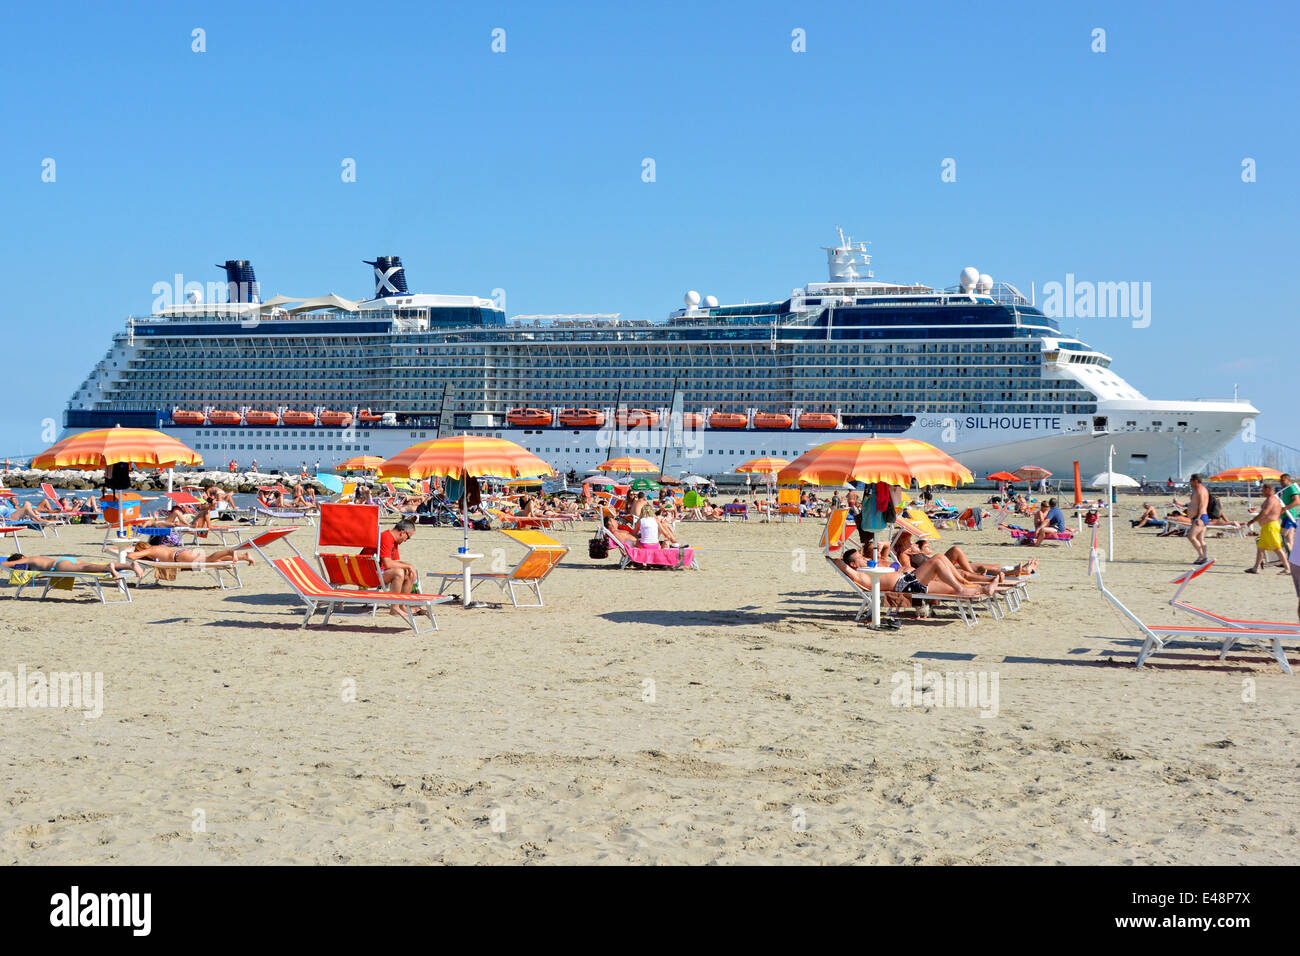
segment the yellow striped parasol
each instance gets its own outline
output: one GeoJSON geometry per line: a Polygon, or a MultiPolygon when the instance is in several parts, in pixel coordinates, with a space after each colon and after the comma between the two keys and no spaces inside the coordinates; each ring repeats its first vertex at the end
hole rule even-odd
{"type": "Polygon", "coordinates": [[[777,479],[782,484],[805,483],[826,486],[841,485],[847,482],[882,482],[907,488],[913,481],[921,485],[960,485],[973,480],[972,472],[931,444],[912,439],[870,439],[843,439],[829,442],[805,452],[778,473],[777,479]]]}
{"type": "Polygon", "coordinates": [[[605,472],[620,473],[658,473],[659,469],[652,463],[646,459],[634,457],[621,457],[608,460],[598,465],[597,470],[605,472]]]}
{"type": "Polygon", "coordinates": [[[132,463],[145,467],[171,467],[178,464],[197,465],[202,463],[202,456],[178,440],[162,432],[151,429],[126,428],[118,427],[82,432],[66,437],[32,460],[32,467],[38,469],[71,468],[94,469],[106,469],[118,463],[132,463]]]}
{"type": "Polygon", "coordinates": [[[748,474],[776,474],[790,464],[789,460],[773,457],[759,457],[745,462],[735,468],[735,473],[748,474]]]}
{"type": "Polygon", "coordinates": [[[1245,466],[1226,470],[1206,479],[1211,482],[1262,481],[1276,480],[1280,479],[1282,473],[1276,469],[1260,466],[1245,466]]]}
{"type": "Polygon", "coordinates": [[[435,476],[458,479],[468,476],[510,478],[549,476],[556,473],[551,466],[519,445],[504,439],[481,436],[460,435],[435,439],[412,446],[380,463],[377,470],[381,477],[425,478],[435,476]]]}
{"type": "Polygon", "coordinates": [[[337,466],[340,471],[373,471],[378,469],[384,462],[383,457],[373,456],[355,456],[341,463],[337,466]]]}

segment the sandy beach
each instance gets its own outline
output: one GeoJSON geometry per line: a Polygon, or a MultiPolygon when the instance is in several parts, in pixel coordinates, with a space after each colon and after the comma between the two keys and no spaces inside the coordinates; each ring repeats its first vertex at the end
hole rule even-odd
{"type": "MultiPolygon", "coordinates": [[[[857,603],[817,549],[822,521],[682,523],[680,537],[704,549],[700,572],[619,570],[586,554],[592,525],[555,535],[572,550],[544,588],[545,608],[514,609],[491,583],[477,589],[478,608],[439,607],[439,631],[417,637],[393,619],[346,619],[300,631],[301,607],[267,566],[246,570],[243,590],[222,592],[199,574],[137,591],[130,605],[101,607],[80,590],[38,601],[39,590],[0,596],[1,670],[103,672],[103,715],[90,720],[74,709],[3,709],[3,861],[14,864],[737,863],[808,864],[1288,864],[1300,858],[1295,821],[1297,683],[1257,648],[1237,648],[1223,663],[1209,646],[1171,648],[1136,670],[1137,633],[1105,604],[1087,575],[1088,543],[1036,549],[1041,571],[1022,610],[969,628],[949,613],[884,634],[854,624],[857,603]],[[899,706],[890,696],[916,669],[997,675],[996,715],[975,707],[899,706]]],[[[1153,621],[1192,623],[1165,603],[1194,554],[1186,541],[1130,532],[1123,498],[1106,583],[1136,612],[1153,621]]],[[[1255,540],[1209,539],[1218,566],[1193,585],[1198,602],[1223,613],[1291,622],[1297,607],[1290,580],[1273,571],[1246,576],[1255,540]]],[[[402,555],[424,571],[451,567],[459,531],[421,527],[402,555]]],[[[1026,553],[987,523],[983,531],[944,531],[973,557],[1013,563],[1026,553]]],[[[23,538],[30,553],[99,555],[103,530],[74,526],[55,539],[23,538]]],[[[486,567],[503,536],[475,533],[486,567]]],[[[304,528],[295,543],[309,553],[315,529],[304,528]]]]}

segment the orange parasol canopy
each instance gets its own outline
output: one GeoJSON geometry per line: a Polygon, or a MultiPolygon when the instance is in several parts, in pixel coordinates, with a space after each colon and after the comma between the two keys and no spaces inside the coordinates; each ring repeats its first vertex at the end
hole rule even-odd
{"type": "Polygon", "coordinates": [[[1019,476],[1005,471],[1000,471],[986,476],[986,480],[1006,482],[1016,482],[1022,480],[1019,476]]]}
{"type": "Polygon", "coordinates": [[[841,485],[847,482],[882,482],[905,487],[915,481],[922,485],[959,485],[973,480],[972,473],[950,456],[930,444],[913,439],[843,439],[829,442],[805,452],[777,474],[778,481],[783,484],[802,482],[819,485],[841,485]]]}
{"type": "Polygon", "coordinates": [[[454,478],[490,476],[504,478],[534,477],[556,474],[551,466],[519,445],[504,439],[481,436],[460,435],[435,439],[412,446],[382,462],[377,469],[381,477],[401,477],[417,479],[435,476],[454,478]]]}
{"type": "Polygon", "coordinates": [[[344,471],[373,471],[378,469],[384,462],[383,457],[373,456],[355,456],[337,465],[338,469],[344,471]]]}
{"type": "Polygon", "coordinates": [[[735,473],[748,474],[776,474],[790,464],[789,460],[773,457],[760,457],[745,462],[735,469],[735,473]]]}
{"type": "Polygon", "coordinates": [[[1029,465],[1023,465],[1014,472],[1017,480],[1026,481],[1037,480],[1049,477],[1053,474],[1051,471],[1039,466],[1029,465]]]}
{"type": "Polygon", "coordinates": [[[622,457],[608,460],[598,465],[596,470],[608,472],[644,473],[658,473],[659,469],[648,460],[636,457],[622,457]]]}
{"type": "Polygon", "coordinates": [[[1259,466],[1246,466],[1226,470],[1208,478],[1207,481],[1219,482],[1238,481],[1264,481],[1280,479],[1282,473],[1275,469],[1259,466]]]}
{"type": "Polygon", "coordinates": [[[202,463],[202,456],[178,440],[162,432],[150,429],[117,427],[82,432],[66,437],[32,460],[32,467],[38,469],[66,468],[105,469],[122,462],[133,463],[146,467],[171,467],[178,464],[197,465],[202,463]]]}

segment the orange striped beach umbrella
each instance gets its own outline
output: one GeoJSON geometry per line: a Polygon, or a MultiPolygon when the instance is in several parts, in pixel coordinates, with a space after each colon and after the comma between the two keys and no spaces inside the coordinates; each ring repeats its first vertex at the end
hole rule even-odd
{"type": "MultiPolygon", "coordinates": [[[[459,435],[430,440],[410,447],[381,463],[378,469],[379,477],[421,479],[435,476],[462,480],[468,477],[495,477],[511,479],[555,475],[555,471],[550,465],[522,447],[508,440],[483,436],[459,435]]],[[[467,495],[463,509],[465,546],[468,551],[468,536],[467,495]]]]}
{"type": "Polygon", "coordinates": [[[356,456],[339,464],[337,468],[341,471],[373,471],[379,468],[384,462],[383,457],[373,456],[356,456]]]}
{"type": "Polygon", "coordinates": [[[735,469],[735,473],[748,474],[776,474],[790,464],[789,460],[773,457],[760,457],[745,462],[735,469]]]}
{"type": "Polygon", "coordinates": [[[974,480],[972,473],[950,456],[930,444],[914,439],[843,439],[829,442],[805,452],[778,473],[777,480],[782,484],[806,483],[825,486],[841,485],[847,482],[882,482],[907,488],[913,481],[921,485],[960,485],[974,480]]]}
{"type": "Polygon", "coordinates": [[[652,463],[646,459],[635,457],[621,457],[608,460],[598,465],[597,470],[605,472],[622,473],[658,473],[659,469],[652,463]]]}
{"type": "Polygon", "coordinates": [[[1279,480],[1282,473],[1275,469],[1259,466],[1246,466],[1226,470],[1208,478],[1207,481],[1218,482],[1235,482],[1240,481],[1245,482],[1279,480]]]}
{"type": "Polygon", "coordinates": [[[202,457],[180,441],[162,432],[151,429],[126,428],[118,427],[82,432],[67,437],[33,459],[32,467],[38,469],[67,468],[102,469],[124,462],[152,468],[171,467],[178,464],[197,465],[202,463],[202,457]]]}

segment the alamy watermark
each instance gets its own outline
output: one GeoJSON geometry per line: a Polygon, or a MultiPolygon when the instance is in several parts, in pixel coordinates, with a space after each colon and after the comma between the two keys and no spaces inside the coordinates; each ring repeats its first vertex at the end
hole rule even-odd
{"type": "Polygon", "coordinates": [[[1050,318],[1131,318],[1133,328],[1147,328],[1151,321],[1151,283],[1134,281],[1098,282],[1077,279],[1073,273],[1066,273],[1065,282],[1050,281],[1044,284],[1042,311],[1050,318]]]}
{"type": "Polygon", "coordinates": [[[47,674],[39,670],[28,672],[25,665],[20,664],[16,672],[0,671],[0,708],[15,709],[54,709],[67,708],[83,710],[83,719],[97,719],[103,713],[103,672],[63,672],[53,671],[47,674]]]}
{"type": "Polygon", "coordinates": [[[997,717],[999,709],[999,672],[947,672],[925,671],[918,661],[911,672],[899,671],[892,675],[890,683],[894,685],[890,698],[891,704],[898,707],[980,708],[979,716],[983,718],[997,717]]]}

